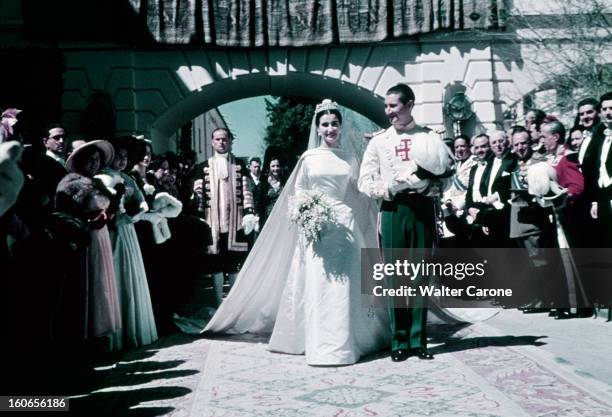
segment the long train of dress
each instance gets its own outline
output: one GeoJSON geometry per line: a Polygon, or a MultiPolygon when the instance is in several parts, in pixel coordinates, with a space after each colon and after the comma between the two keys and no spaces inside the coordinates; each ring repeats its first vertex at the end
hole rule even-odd
{"type": "Polygon", "coordinates": [[[337,215],[337,224],[326,227],[318,241],[308,246],[295,226],[289,222],[287,198],[281,198],[272,212],[270,220],[262,231],[233,288],[204,331],[219,333],[271,333],[269,350],[293,354],[306,354],[307,364],[335,365],[356,363],[360,357],[388,347],[390,335],[387,310],[361,304],[360,268],[359,257],[361,248],[374,246],[376,241],[367,242],[361,227],[365,222],[356,222],[354,210],[368,206],[369,200],[357,191],[356,183],[358,166],[356,160],[344,151],[318,148],[305,153],[284,191],[291,194],[307,190],[320,191],[330,199],[337,215]]]}
{"type": "MultiPolygon", "coordinates": [[[[387,309],[374,306],[362,293],[360,270],[360,248],[376,248],[376,206],[365,196],[359,193],[356,186],[358,164],[353,156],[341,150],[317,148],[306,152],[300,160],[245,263],[230,293],[202,332],[234,334],[249,333],[271,334],[268,350],[293,354],[306,354],[307,364],[326,365],[355,364],[362,356],[390,347],[390,332],[387,309]],[[288,220],[288,197],[304,190],[319,190],[332,201],[338,217],[338,223],[324,230],[319,241],[307,246],[297,227],[288,220]]],[[[461,318],[434,305],[429,311],[429,322],[454,323],[465,322],[466,314],[461,318]]]]}

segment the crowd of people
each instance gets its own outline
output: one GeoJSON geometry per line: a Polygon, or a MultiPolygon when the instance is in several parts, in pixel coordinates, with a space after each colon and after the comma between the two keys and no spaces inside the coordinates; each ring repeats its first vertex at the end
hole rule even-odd
{"type": "MultiPolygon", "coordinates": [[[[612,93],[606,93],[600,99],[586,98],[577,102],[575,123],[569,130],[555,116],[546,114],[540,110],[532,110],[527,113],[524,125],[512,126],[509,130],[478,134],[471,138],[462,135],[446,140],[457,160],[451,186],[442,197],[441,231],[443,247],[506,248],[527,248],[537,258],[539,249],[560,248],[570,254],[569,248],[610,248],[612,243],[610,165],[612,161],[609,144],[612,139],[612,93]]],[[[557,271],[552,269],[562,262],[558,259],[542,259],[538,282],[531,282],[530,300],[525,300],[523,311],[527,313],[548,312],[560,319],[592,316],[594,303],[605,306],[609,304],[610,291],[606,291],[606,285],[581,272],[579,268],[557,271]],[[577,312],[568,310],[568,273],[576,284],[586,289],[577,312]]],[[[544,250],[539,253],[556,253],[544,250]]]]}
{"type": "MultiPolygon", "coordinates": [[[[216,256],[219,246],[217,239],[221,236],[227,245],[227,224],[220,224],[207,216],[206,200],[197,186],[207,162],[196,165],[194,152],[154,154],[151,142],[142,137],[126,136],[101,140],[69,139],[66,130],[58,123],[47,125],[39,138],[24,138],[19,130],[17,109],[6,109],[2,115],[1,184],[0,258],[5,279],[5,307],[20,317],[9,320],[17,335],[25,332],[26,323],[43,318],[42,332],[36,335],[37,343],[48,346],[103,351],[118,351],[150,344],[161,335],[175,330],[173,315],[190,301],[194,281],[213,276],[217,306],[222,300],[224,283],[229,278],[230,285],[258,233],[244,236],[242,222],[232,225],[240,235],[228,258],[216,256]],[[28,294],[32,301],[24,303],[13,294],[28,294]]],[[[246,188],[240,194],[246,201],[246,207],[260,218],[262,227],[282,189],[285,178],[278,156],[267,156],[265,169],[260,173],[261,160],[256,157],[249,160],[248,169],[242,159],[237,159],[237,175],[246,188]]],[[[222,136],[227,143],[228,129],[218,129],[213,136],[222,136]]],[[[243,204],[239,198],[233,202],[242,209],[243,204]]],[[[25,334],[24,341],[35,336],[25,334]]]]}
{"type": "MultiPolygon", "coordinates": [[[[5,307],[13,313],[9,325],[16,335],[53,344],[115,351],[149,344],[173,329],[173,315],[190,296],[188,280],[212,276],[216,307],[222,304],[226,280],[231,287],[247,256],[272,216],[287,180],[280,157],[268,154],[263,163],[256,156],[246,163],[231,153],[232,138],[228,128],[215,129],[210,139],[215,154],[198,165],[194,153],[154,155],[151,143],[142,137],[129,136],[99,140],[68,140],[65,129],[59,124],[49,125],[40,140],[28,140],[28,147],[15,144],[19,109],[6,109],[2,115],[0,161],[2,188],[0,211],[0,257],[6,277],[5,307]],[[38,330],[35,336],[28,331],[34,321],[38,330]]],[[[558,119],[539,110],[529,111],[524,124],[502,131],[477,134],[472,138],[462,135],[445,140],[454,155],[452,172],[434,173],[443,189],[437,210],[439,239],[441,247],[510,248],[607,248],[612,246],[612,92],[596,100],[589,97],[578,102],[575,126],[568,130],[558,119]]],[[[564,278],[552,273],[553,260],[542,262],[542,276],[564,290],[550,293],[548,282],[538,283],[525,301],[524,312],[549,312],[559,318],[592,316],[594,302],[607,306],[610,301],[591,291],[574,312],[550,294],[566,299],[564,278]]],[[[381,189],[373,176],[361,175],[358,189],[371,197],[384,200],[389,213],[395,213],[395,203],[418,198],[404,191],[411,178],[393,179],[381,189]]],[[[315,154],[300,169],[327,172],[329,163],[344,164],[336,153],[315,154]]],[[[340,133],[318,127],[332,150],[340,133]]],[[[341,114],[335,110],[324,115],[324,123],[341,125],[341,114]]],[[[376,149],[383,136],[374,135],[368,149],[376,149]]],[[[354,159],[348,161],[352,178],[357,182],[354,159]]],[[[401,157],[404,141],[395,148],[395,156],[401,157]]],[[[394,226],[382,224],[383,237],[394,226]]],[[[298,182],[316,171],[304,171],[298,182]]],[[[419,189],[421,178],[408,188],[419,189]]],[[[409,243],[388,241],[390,247],[409,243]]],[[[400,340],[394,350],[406,349],[400,340]]],[[[366,151],[366,159],[373,162],[371,151],[366,151]]],[[[355,362],[354,355],[340,361],[355,362]]],[[[382,178],[386,168],[377,167],[382,178]]],[[[332,291],[322,287],[316,291],[332,291]]]]}
{"type": "Polygon", "coordinates": [[[15,196],[10,200],[3,197],[0,226],[0,256],[4,278],[5,307],[11,315],[8,325],[23,341],[23,345],[35,338],[38,346],[101,351],[117,351],[146,345],[156,341],[159,335],[173,331],[172,314],[189,297],[190,279],[205,273],[206,224],[182,208],[190,205],[194,155],[189,153],[178,156],[172,153],[155,156],[150,142],[141,137],[128,136],[98,140],[69,140],[65,129],[59,124],[48,125],[40,138],[24,138],[18,131],[18,109],[8,109],[3,114],[3,169],[7,170],[7,180],[2,185],[2,197],[15,196]],[[26,330],[35,322],[38,329],[34,334],[26,330]],[[173,256],[176,261],[168,264],[166,256],[173,256]]]}

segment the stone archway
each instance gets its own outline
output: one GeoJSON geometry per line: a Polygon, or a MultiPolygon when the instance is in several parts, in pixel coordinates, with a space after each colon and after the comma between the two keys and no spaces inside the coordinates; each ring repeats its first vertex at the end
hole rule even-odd
{"type": "Polygon", "coordinates": [[[157,142],[171,135],[185,123],[202,113],[220,105],[233,101],[255,96],[268,95],[289,95],[309,97],[318,99],[329,98],[363,115],[381,126],[386,124],[383,108],[383,97],[354,85],[344,83],[336,79],[303,73],[290,73],[281,78],[276,78],[267,74],[256,74],[246,75],[236,79],[230,78],[213,83],[197,90],[183,100],[168,108],[151,126],[151,138],[157,142]]]}
{"type": "Polygon", "coordinates": [[[343,45],[297,48],[250,49],[234,48],[217,48],[197,49],[192,47],[139,49],[64,50],[66,65],[63,101],[63,121],[69,132],[78,134],[80,115],[87,97],[96,91],[105,91],[111,96],[117,120],[117,134],[141,133],[149,136],[161,145],[174,135],[181,125],[209,109],[234,100],[259,95],[299,95],[317,98],[329,97],[369,118],[378,124],[385,125],[381,98],[389,87],[399,82],[408,83],[415,90],[416,100],[414,114],[419,122],[436,129],[443,126],[444,86],[457,81],[465,85],[483,126],[490,129],[501,116],[500,100],[494,100],[494,71],[496,60],[489,42],[476,43],[470,39],[447,38],[437,35],[416,41],[384,42],[368,45],[343,45]]]}

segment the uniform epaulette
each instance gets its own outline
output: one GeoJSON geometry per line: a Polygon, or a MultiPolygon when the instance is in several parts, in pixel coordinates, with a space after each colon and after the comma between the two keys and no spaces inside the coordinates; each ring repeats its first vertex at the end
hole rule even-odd
{"type": "Polygon", "coordinates": [[[387,130],[385,129],[381,129],[381,130],[374,132],[364,133],[364,138],[368,140],[372,139],[372,138],[385,132],[387,130]]]}

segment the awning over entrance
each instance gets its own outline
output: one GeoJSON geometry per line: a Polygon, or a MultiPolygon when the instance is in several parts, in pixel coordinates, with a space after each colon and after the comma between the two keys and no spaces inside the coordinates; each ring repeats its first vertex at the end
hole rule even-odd
{"type": "Polygon", "coordinates": [[[319,0],[312,1],[297,0],[130,0],[133,9],[146,23],[151,34],[158,42],[172,44],[204,44],[222,46],[250,47],[259,46],[302,46],[338,43],[351,43],[370,42],[428,33],[440,30],[497,29],[503,28],[507,10],[504,0],[319,0]]]}

